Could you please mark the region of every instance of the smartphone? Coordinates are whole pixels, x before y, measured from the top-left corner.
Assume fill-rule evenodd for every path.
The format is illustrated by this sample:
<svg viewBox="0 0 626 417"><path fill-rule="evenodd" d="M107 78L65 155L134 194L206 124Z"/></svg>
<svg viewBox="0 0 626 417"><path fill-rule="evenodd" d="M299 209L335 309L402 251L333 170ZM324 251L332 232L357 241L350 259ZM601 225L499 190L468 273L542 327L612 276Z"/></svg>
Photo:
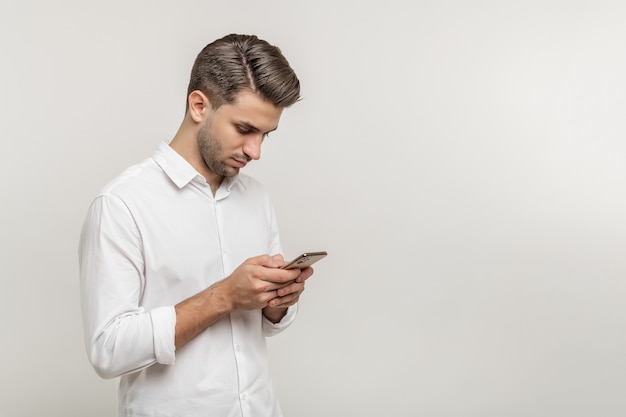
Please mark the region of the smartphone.
<svg viewBox="0 0 626 417"><path fill-rule="evenodd" d="M319 252L310 252L304 253L300 255L286 265L281 268L283 269L293 269L297 268L299 269L303 269L313 264L327 255L327 252L323 251Z"/></svg>

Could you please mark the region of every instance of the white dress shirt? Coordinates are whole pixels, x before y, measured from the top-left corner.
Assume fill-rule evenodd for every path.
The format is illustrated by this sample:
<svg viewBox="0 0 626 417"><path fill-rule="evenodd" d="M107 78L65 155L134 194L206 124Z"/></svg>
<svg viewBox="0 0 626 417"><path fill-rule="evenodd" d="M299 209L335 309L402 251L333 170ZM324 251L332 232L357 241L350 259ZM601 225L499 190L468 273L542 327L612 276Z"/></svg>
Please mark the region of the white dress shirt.
<svg viewBox="0 0 626 417"><path fill-rule="evenodd" d="M80 236L79 255L81 292L86 347L91 362L99 375L105 378L120 377L118 395L118 416L179 416L183 417L210 416L282 416L274 395L269 372L265 338L281 331L294 321L296 307L291 307L280 323L274 324L265 318L260 310L233 312L204 331L176 352L174 340L176 318L174 305L224 278L249 257L281 252L276 219L269 197L258 182L243 174L225 179L214 197L204 177L166 143L162 143L152 157L128 169L103 188L90 207Z"/></svg>

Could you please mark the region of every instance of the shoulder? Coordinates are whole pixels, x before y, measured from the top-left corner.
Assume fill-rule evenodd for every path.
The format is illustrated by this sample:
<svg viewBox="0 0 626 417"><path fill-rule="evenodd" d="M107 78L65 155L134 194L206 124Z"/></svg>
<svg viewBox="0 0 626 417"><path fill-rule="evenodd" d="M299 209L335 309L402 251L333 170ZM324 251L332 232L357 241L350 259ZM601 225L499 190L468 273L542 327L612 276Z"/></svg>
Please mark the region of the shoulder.
<svg viewBox="0 0 626 417"><path fill-rule="evenodd" d="M132 194L135 190L139 190L143 188L145 184L153 181L160 171L157 167L153 159L149 158L140 163L130 166L116 176L103 186L99 192L97 197L106 196L122 196L128 193Z"/></svg>

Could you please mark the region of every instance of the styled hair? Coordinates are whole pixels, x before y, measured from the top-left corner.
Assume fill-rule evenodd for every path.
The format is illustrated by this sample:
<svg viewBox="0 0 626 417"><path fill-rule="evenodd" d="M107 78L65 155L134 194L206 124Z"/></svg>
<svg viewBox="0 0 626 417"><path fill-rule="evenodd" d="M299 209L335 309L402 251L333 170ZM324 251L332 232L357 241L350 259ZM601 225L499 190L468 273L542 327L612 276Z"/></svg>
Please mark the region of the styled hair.
<svg viewBox="0 0 626 417"><path fill-rule="evenodd" d="M187 98L192 91L198 90L205 94L211 102L214 110L224 104L230 104L234 102L237 94L242 90L247 89L258 94L264 99L281 108L289 107L300 99L300 84L298 78L279 48L270 44L254 35L230 34L209 44L198 54L192 69L187 94Z"/></svg>

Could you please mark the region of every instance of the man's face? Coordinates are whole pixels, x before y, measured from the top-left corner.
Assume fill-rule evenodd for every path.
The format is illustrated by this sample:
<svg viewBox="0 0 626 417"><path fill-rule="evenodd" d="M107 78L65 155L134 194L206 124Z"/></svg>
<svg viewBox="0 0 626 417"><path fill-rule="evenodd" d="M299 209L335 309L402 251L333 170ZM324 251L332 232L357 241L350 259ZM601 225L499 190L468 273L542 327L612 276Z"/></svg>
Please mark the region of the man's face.
<svg viewBox="0 0 626 417"><path fill-rule="evenodd" d="M205 122L200 129L197 136L199 151L206 165L210 171L221 177L228 177L236 175L250 160L260 160L261 145L265 136L270 132L276 129L283 109L275 107L272 103L264 100L254 93L249 91L242 91L237 96L236 100L231 104L224 104L216 110L211 110Z"/></svg>

